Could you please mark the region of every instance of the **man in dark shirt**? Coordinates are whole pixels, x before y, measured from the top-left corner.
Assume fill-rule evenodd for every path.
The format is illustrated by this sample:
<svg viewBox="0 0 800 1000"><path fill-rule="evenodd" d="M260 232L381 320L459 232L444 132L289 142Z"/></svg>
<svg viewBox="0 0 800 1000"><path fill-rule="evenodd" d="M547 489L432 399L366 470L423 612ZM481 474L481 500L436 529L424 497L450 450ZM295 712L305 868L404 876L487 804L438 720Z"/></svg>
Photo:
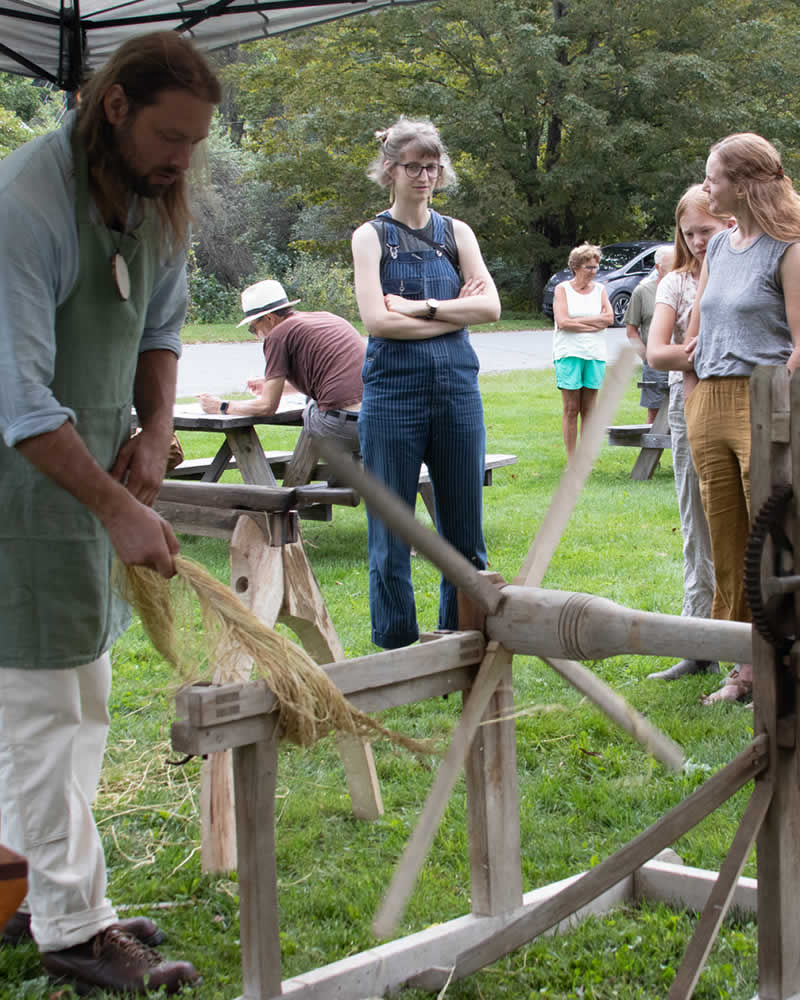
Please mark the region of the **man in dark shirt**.
<svg viewBox="0 0 800 1000"><path fill-rule="evenodd" d="M244 401L226 401L208 393L199 396L204 412L242 415L271 415L277 410L287 381L310 399L304 414L304 427L312 437L332 437L358 451L358 417L363 391L361 373L366 348L365 341L347 320L328 312L297 312L292 308L299 300L289 301L281 284L274 280L264 280L248 287L242 292L242 306L245 317L239 325L249 324L250 332L262 340L265 360L265 376L248 381L248 387L257 398Z"/></svg>

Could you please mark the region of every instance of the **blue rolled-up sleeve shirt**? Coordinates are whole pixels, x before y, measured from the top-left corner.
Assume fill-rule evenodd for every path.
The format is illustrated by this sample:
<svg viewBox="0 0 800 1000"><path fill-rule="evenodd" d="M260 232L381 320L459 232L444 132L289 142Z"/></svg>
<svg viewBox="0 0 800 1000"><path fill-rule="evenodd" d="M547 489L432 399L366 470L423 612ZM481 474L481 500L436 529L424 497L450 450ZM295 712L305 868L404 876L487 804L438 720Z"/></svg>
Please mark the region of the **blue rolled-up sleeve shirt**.
<svg viewBox="0 0 800 1000"><path fill-rule="evenodd" d="M0 161L0 299L0 433L9 448L25 439L55 430L68 420L75 422L75 413L56 399L50 389L55 369L55 320L57 308L68 299L79 275L79 243L75 209L75 182L71 144L74 115L70 113L61 129L30 141ZM168 350L181 357L180 331L185 319L187 300L185 257L181 252L163 260L147 310L139 351Z"/></svg>

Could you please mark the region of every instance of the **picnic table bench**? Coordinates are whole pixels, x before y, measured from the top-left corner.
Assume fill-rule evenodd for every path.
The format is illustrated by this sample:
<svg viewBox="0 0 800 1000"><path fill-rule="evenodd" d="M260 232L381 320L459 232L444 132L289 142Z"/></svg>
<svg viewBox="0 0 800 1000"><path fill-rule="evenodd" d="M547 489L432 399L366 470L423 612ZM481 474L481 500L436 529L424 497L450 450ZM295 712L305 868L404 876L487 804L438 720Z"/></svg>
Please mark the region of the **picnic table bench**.
<svg viewBox="0 0 800 1000"><path fill-rule="evenodd" d="M299 516L304 519L331 521L333 506L359 506L360 496L349 487L337 486L328 482L328 470L324 462L316 462L308 475L309 482L292 487L296 499ZM212 457L186 460L168 474L168 479L182 481L216 482L223 472L237 469L236 457L231 454L220 469ZM515 464L518 456L511 454L486 454L484 464L484 487L492 484L493 470ZM264 451L264 456L269 465L276 480L283 479L294 453L286 451ZM418 490L430 515L434 516L433 489L427 467L423 465L420 473Z"/></svg>
<svg viewBox="0 0 800 1000"><path fill-rule="evenodd" d="M659 462L663 450L671 448L671 438L668 417L668 396L662 403L653 423L611 426L607 428L608 442L610 446L636 447L640 449L631 473L631 478L638 481L647 480L651 478Z"/></svg>

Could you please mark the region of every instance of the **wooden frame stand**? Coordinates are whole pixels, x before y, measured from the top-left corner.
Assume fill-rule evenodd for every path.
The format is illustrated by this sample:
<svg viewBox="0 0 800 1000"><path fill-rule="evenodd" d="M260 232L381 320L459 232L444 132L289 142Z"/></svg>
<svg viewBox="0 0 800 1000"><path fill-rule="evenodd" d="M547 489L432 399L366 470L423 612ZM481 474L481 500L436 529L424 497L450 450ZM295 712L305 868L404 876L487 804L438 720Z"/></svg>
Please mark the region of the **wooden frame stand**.
<svg viewBox="0 0 800 1000"><path fill-rule="evenodd" d="M187 688L178 697L172 737L176 751L198 754L233 747L240 869L242 963L245 1000L290 996L298 1000L354 1000L382 995L407 983L438 991L591 908L597 913L622 898L663 898L703 909L667 1000L690 999L725 914L733 902L758 907L759 1000L796 1000L800 993L800 875L798 721L800 639L787 651L767 642L745 623L699 620L638 612L589 595L537 589L558 536L556 520L564 503L554 503L514 586L477 574L409 524L403 537L420 547L460 585L462 630L416 646L325 665L326 673L358 709L374 711L460 690L465 693L463 713L428 802L374 926L379 936L387 937L424 857L460 765L465 762L473 913L285 981L281 981L273 818L274 777L277 759L275 698L263 682ZM599 707L650 748L643 720L570 661L628 652L754 663L754 739L736 757L646 830L588 872L522 896L512 694L514 652L537 655L595 700ZM775 487L791 485L800 497L800 379L790 385L785 368L756 369L751 379L752 503L756 515ZM719 874L691 871L653 859L751 781L754 789ZM791 539L799 538L796 500L782 512L779 533L788 541L778 566L770 538L766 539L761 564L763 578L789 595L794 634L799 634L800 561L795 566ZM572 495L592 445L579 455L567 471L565 490ZM754 843L758 846L758 886L740 876ZM382 504L378 489L354 472L354 483L368 503ZM382 508L394 531L409 515L388 499ZM253 556L244 527L235 547L244 569ZM291 617L296 596L289 590L274 614ZM258 588L241 587L234 572L234 587L258 607ZM670 746L658 743L659 758L675 766ZM608 418L599 400L598 439ZM624 382L625 372L606 380Z"/></svg>

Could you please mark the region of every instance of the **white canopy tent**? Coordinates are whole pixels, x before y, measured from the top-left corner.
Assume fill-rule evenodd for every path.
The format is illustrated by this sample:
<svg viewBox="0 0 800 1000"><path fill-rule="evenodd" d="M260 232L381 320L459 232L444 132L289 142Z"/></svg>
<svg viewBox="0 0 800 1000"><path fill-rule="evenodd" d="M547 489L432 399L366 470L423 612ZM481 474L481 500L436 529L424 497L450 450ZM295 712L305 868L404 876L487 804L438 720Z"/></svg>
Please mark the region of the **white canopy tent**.
<svg viewBox="0 0 800 1000"><path fill-rule="evenodd" d="M270 36L322 22L355 14L422 0L234 0L60 0L0 0L0 70L46 79L67 90L76 90L85 69L100 66L120 44L131 36L153 30L172 29L187 33L201 49L210 50Z"/></svg>

